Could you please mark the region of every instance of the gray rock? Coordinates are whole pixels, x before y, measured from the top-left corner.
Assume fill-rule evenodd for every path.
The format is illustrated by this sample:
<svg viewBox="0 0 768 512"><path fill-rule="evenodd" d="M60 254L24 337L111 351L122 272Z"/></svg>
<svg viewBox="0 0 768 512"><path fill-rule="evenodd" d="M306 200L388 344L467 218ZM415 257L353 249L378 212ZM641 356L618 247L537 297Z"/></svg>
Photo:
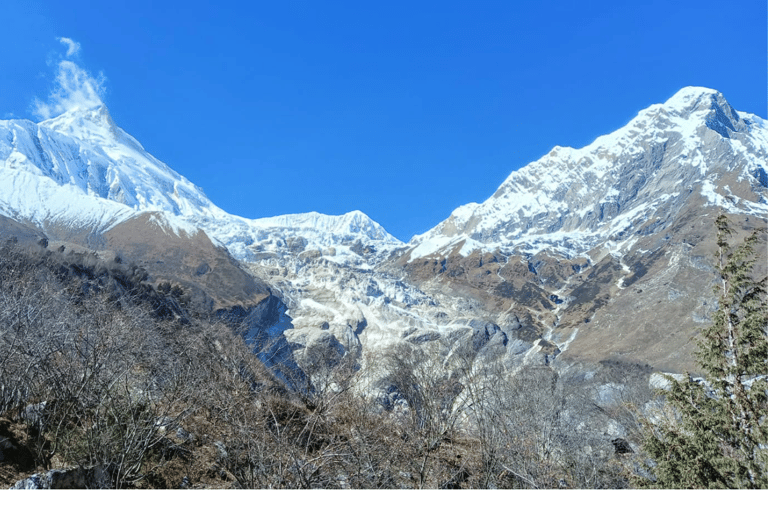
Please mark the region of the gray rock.
<svg viewBox="0 0 768 512"><path fill-rule="evenodd" d="M212 444L216 447L218 454L218 456L220 460L224 460L228 458L228 453L226 447L223 442L219 441L216 441Z"/></svg>
<svg viewBox="0 0 768 512"><path fill-rule="evenodd" d="M339 341L334 334L326 330L320 330L313 333L309 333L304 340L304 348L296 351L295 356L300 366L310 373L320 367L332 367L338 365L346 352L345 348Z"/></svg>
<svg viewBox="0 0 768 512"><path fill-rule="evenodd" d="M26 421L29 424L33 425L40 430L44 430L44 415L47 402L45 401L36 404L31 404L26 406L21 414L22 419Z"/></svg>
<svg viewBox="0 0 768 512"><path fill-rule="evenodd" d="M9 489L16 490L59 489L108 489L112 488L109 472L102 466L96 466L88 468L82 468L56 469L43 473L34 474L28 478L17 482Z"/></svg>
<svg viewBox="0 0 768 512"><path fill-rule="evenodd" d="M441 339L440 333L435 331L430 331L425 333L419 334L411 337L407 340L411 343L417 344L417 345L433 341L436 341Z"/></svg>
<svg viewBox="0 0 768 512"><path fill-rule="evenodd" d="M176 437L180 440L185 442L190 441L188 442L193 442L196 440L196 436L183 428L179 426L175 432Z"/></svg>
<svg viewBox="0 0 768 512"><path fill-rule="evenodd" d="M14 452L19 449L6 437L0 436L0 462L3 462L6 458L11 459Z"/></svg>
<svg viewBox="0 0 768 512"><path fill-rule="evenodd" d="M305 250L307 244L307 240L303 237L299 236L297 237L291 237L286 239L286 245L289 250L294 253L298 254Z"/></svg>
<svg viewBox="0 0 768 512"><path fill-rule="evenodd" d="M312 249L314 250L309 250L302 252L298 255L299 260L305 261L310 260L314 260L319 259L323 254L318 250Z"/></svg>

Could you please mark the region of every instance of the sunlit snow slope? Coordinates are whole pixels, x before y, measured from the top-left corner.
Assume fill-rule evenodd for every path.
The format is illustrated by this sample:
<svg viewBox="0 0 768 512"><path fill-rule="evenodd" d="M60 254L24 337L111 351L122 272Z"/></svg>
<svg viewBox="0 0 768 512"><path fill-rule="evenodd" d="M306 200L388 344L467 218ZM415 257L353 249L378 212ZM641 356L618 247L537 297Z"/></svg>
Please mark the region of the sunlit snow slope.
<svg viewBox="0 0 768 512"><path fill-rule="evenodd" d="M86 238L151 222L153 229L137 228L136 233L153 233L156 226L170 235L196 236L201 229L282 295L293 323L286 336L307 366L320 354L348 354L357 361L365 349L386 347L396 343L466 345L511 367L522 361L551 362L562 352L588 354L595 360L617 356L672 365L687 353L679 345L710 313L712 301L707 299L712 220L722 210L739 217L744 231L768 219L768 124L757 116L735 111L718 91L688 86L663 103L644 109L626 126L580 149L556 147L541 159L511 173L489 200L458 207L447 220L404 245L359 210L338 216L306 213L251 220L234 216L215 206L197 186L147 153L137 141L114 124L104 106L73 110L41 123L20 120L0 121L0 214L51 233Z"/></svg>
<svg viewBox="0 0 768 512"><path fill-rule="evenodd" d="M239 259L251 259L255 252L267 250L278 252L286 250L286 237L303 237L305 249L327 247L334 244L368 243L372 241L398 246L399 242L360 211L338 216L309 213L250 220L228 214L213 204L198 187L145 151L139 142L115 125L104 105L88 109L76 109L37 124L24 120L0 121L0 213L44 228L53 225L102 232L140 212L155 211L164 212L163 227L192 234L200 227L224 245ZM346 253L340 249L340 258Z"/></svg>
<svg viewBox="0 0 768 512"><path fill-rule="evenodd" d="M766 216L768 212L765 189L768 184L768 126L764 120L752 114L735 111L718 91L699 87L686 87L665 102L642 110L629 124L613 133L597 138L592 144L580 149L557 147L540 159L509 175L491 198L480 204L470 203L457 208L450 217L428 232L411 239L413 259L436 253L448 254L459 245L465 255L476 249L490 250L494 247L516 247L534 254L543 248L553 248L570 255L586 252L606 240L620 238L635 228L651 222L645 229L657 232L676 216L691 194L702 197L705 203L719 206L732 213L740 212Z"/></svg>

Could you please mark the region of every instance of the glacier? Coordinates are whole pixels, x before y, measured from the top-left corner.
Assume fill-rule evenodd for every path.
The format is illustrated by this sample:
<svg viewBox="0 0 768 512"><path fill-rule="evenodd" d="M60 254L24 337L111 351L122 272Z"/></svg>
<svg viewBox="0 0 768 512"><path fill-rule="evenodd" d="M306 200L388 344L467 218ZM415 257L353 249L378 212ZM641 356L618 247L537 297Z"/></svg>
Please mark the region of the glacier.
<svg viewBox="0 0 768 512"><path fill-rule="evenodd" d="M291 326L284 334L297 349L299 359L321 340L359 361L366 350L372 353L394 344L429 339L460 340L471 337L503 330L505 338L494 350L504 354L507 369L523 361L552 361L558 352L570 351L602 321L593 310L585 316L588 326L560 328L578 302L568 294L580 293L579 280L599 268L617 272L609 296L628 294L648 264L643 258L657 255L663 241L646 242L671 230L683 213L715 207L737 214L768 218L767 179L768 159L768 124L758 116L734 110L717 90L687 86L665 102L643 109L625 126L579 149L556 146L540 159L510 174L488 200L457 207L448 219L404 244L359 210L335 216L314 212L250 219L229 214L211 202L199 187L148 153L138 141L117 126L104 105L73 109L39 124L24 120L0 120L0 213L46 230L56 226L98 234L147 212L158 226L169 234L190 236L201 230L283 297ZM485 253L493 255L495 269L490 276L505 308L498 311L444 279L447 259L459 266ZM544 311L529 305L509 305L508 290L523 294L520 283L512 284L503 268L519 264L538 280L536 294L566 298ZM540 261L562 259L567 276L549 282L536 274ZM670 251L670 267L692 257L677 247ZM418 267L428 268L435 261L436 276L424 277ZM476 328L478 319L496 328ZM467 285L478 293L477 283L469 281Z"/></svg>

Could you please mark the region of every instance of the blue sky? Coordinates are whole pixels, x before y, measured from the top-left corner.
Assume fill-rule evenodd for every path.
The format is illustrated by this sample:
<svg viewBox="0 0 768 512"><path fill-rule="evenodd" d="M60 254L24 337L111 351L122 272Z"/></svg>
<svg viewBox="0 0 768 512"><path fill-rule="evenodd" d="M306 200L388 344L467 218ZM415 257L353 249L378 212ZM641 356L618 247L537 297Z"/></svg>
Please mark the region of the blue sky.
<svg viewBox="0 0 768 512"><path fill-rule="evenodd" d="M486 200L510 172L546 154L554 145L580 147L626 124L642 108L664 101L687 84L719 89L736 109L766 117L767 15L765 1L521 2L417 2L344 2L116 1L12 1L3 7L4 26L0 34L0 117L35 118L35 101L48 102L59 60L69 58L103 86L99 91L116 122L156 156L201 187L215 203L231 213L251 218L312 211L338 215L359 208L403 241L436 225L461 204ZM78 52L66 58L69 46L58 41L63 36L81 45Z"/></svg>

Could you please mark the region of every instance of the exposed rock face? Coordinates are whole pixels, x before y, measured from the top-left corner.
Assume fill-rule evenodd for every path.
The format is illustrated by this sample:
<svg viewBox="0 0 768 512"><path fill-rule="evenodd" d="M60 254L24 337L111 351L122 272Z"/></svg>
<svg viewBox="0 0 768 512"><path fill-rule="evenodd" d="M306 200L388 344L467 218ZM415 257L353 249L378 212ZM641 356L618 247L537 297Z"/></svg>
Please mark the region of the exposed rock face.
<svg viewBox="0 0 768 512"><path fill-rule="evenodd" d="M561 252L588 251L608 240L623 240L634 234L649 235L666 229L693 200L702 199L708 204L755 215L765 214L765 186L760 183L760 169L765 169L766 147L764 121L754 115L737 113L716 90L690 87L682 90L665 103L645 109L627 126L580 149L556 147L547 155L510 175L491 198L481 204L470 204L457 208L449 218L425 234L415 237L411 242L416 257L427 254L427 248L440 249L457 243L460 237L496 247L514 246L522 252L535 253L544 245L559 248Z"/></svg>
<svg viewBox="0 0 768 512"><path fill-rule="evenodd" d="M215 310L240 311L251 327L249 342L282 364L331 369L347 362L354 368L394 344L453 346L469 352L479 365L498 361L509 370L520 364L621 360L649 363L663 370L690 370L690 338L716 307L710 296L714 217L724 210L734 223L738 235L765 225L768 212L768 128L761 118L734 110L717 90L690 87L682 90L665 103L644 109L628 125L580 149L557 147L539 160L511 174L487 201L459 206L447 220L404 245L360 211L336 216L308 213L252 220L231 216L211 203L201 190L144 151L137 141L115 126L105 109L74 111L44 123L5 121L0 123L0 179L9 186L0 190L0 210L25 228L33 228L54 243L78 244L142 262L155 280L191 288Z"/></svg>
<svg viewBox="0 0 768 512"><path fill-rule="evenodd" d="M35 474L14 484L10 489L17 490L58 489L111 489L110 477L108 471L99 465L91 468L81 468L61 469L51 470L45 473Z"/></svg>
<svg viewBox="0 0 768 512"><path fill-rule="evenodd" d="M278 296L270 295L254 306L248 307L236 306L226 309L221 309L217 311L218 316L240 334L246 344L259 358L269 368L290 387L296 390L305 390L310 389L311 385L304 370L297 365L294 355L294 346L286 339L284 332L292 327L292 319L287 313L287 306Z"/></svg>
<svg viewBox="0 0 768 512"><path fill-rule="evenodd" d="M645 109L630 124L582 149L556 148L543 158L510 175L491 198L481 204L469 204L456 209L451 217L424 235L416 236L398 261L411 279L423 289L474 298L484 311L478 315L494 319L511 314L528 321L518 335L505 334L528 342L551 363L554 358L600 360L613 357L679 371L691 368L691 338L713 310L711 256L714 251L714 218L723 210L728 213L739 236L757 227L765 227L768 216L768 190L763 177L768 159L768 139L765 122L756 116L736 112L716 90L686 87L667 102ZM757 270L764 276L767 266L762 262Z"/></svg>
<svg viewBox="0 0 768 512"><path fill-rule="evenodd" d="M248 306L257 304L270 295L271 291L268 285L245 271L238 262L231 257L224 248L215 245L203 230L190 233L170 229L161 215L145 212L120 223L103 233L101 238L104 242L97 247L113 251L124 260L135 262L148 270L155 283L166 281L179 285L198 294L200 299L209 301L213 310L237 305Z"/></svg>

